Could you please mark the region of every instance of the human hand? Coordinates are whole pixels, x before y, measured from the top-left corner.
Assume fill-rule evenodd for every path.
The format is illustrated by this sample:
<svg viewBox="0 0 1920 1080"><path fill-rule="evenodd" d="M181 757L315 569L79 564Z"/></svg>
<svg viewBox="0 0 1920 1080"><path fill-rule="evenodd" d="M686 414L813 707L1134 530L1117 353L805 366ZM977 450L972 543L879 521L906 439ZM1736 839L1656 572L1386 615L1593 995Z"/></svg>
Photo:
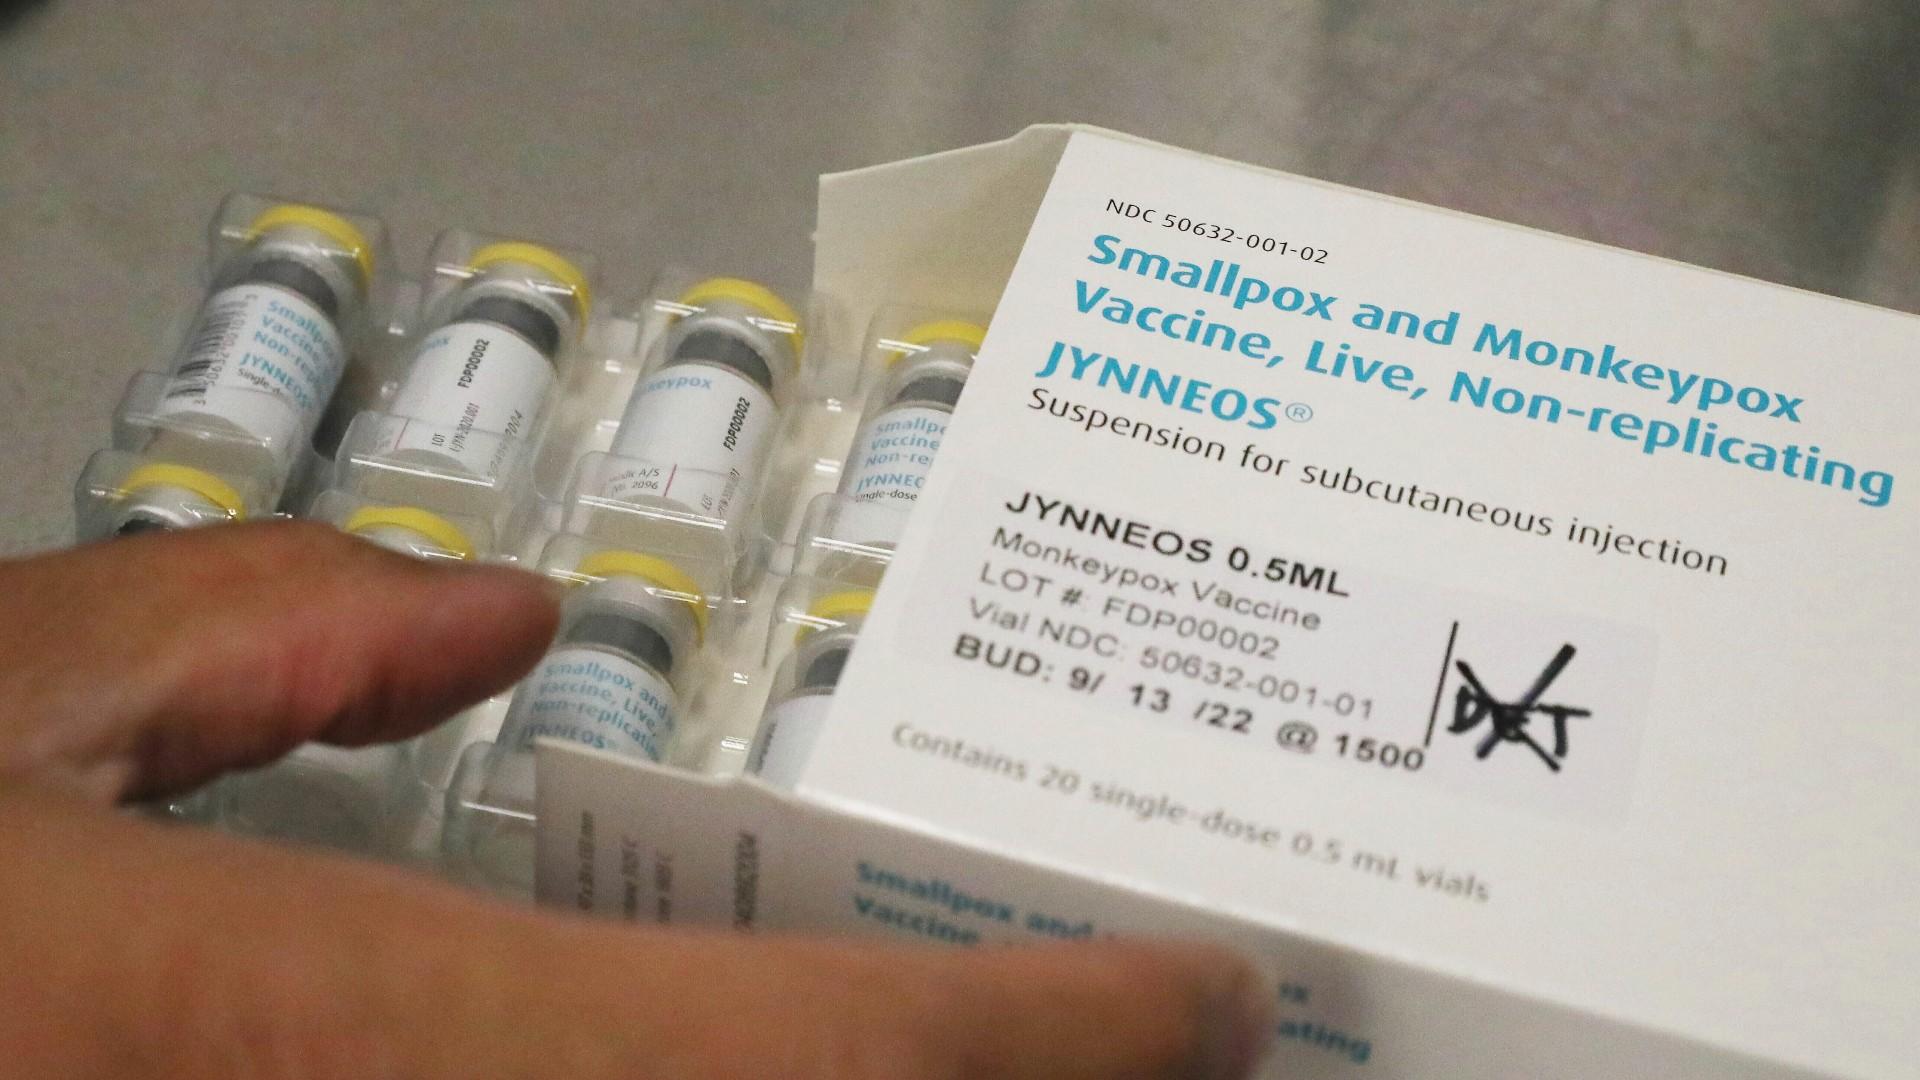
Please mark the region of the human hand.
<svg viewBox="0 0 1920 1080"><path fill-rule="evenodd" d="M230 769L259 765L310 738L352 744L407 736L519 678L547 646L558 615L550 584L517 569L427 565L312 524L271 522L138 537L0 565L0 929L0 1076L472 1078L732 1077L853 1080L1240 1077L1264 1045L1265 1003L1250 969L1216 949L1184 945L1082 944L972 951L627 926L505 905L399 870L144 822L112 811L115 802L185 790Z"/></svg>

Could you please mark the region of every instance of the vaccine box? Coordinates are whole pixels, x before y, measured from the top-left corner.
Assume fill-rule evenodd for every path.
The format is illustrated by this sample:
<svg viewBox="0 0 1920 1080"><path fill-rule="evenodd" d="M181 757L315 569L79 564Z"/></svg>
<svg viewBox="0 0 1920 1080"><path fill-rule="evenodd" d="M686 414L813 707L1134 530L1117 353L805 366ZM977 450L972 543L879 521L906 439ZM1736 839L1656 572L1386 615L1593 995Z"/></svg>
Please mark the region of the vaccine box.
<svg viewBox="0 0 1920 1080"><path fill-rule="evenodd" d="M843 297L996 311L970 382L795 788L649 765L555 744L540 748L538 877L546 902L638 920L855 933L956 946L1145 934L1212 938L1260 958L1276 995L1271 1077L1884 1077L1920 1075L1920 786L1914 496L1920 319L1078 127L1050 127L979 147L823 178L814 286Z"/></svg>

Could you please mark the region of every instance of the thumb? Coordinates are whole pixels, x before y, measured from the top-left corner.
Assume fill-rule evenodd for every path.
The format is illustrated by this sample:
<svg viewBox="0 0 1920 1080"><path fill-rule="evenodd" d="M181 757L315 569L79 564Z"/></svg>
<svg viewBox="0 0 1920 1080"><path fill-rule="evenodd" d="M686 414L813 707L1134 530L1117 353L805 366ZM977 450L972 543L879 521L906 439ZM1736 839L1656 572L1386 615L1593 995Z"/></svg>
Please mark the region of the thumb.
<svg viewBox="0 0 1920 1080"><path fill-rule="evenodd" d="M227 769L258 765L313 737L352 744L411 735L458 709L509 685L534 663L552 635L558 610L545 580L517 569L430 563L397 555L319 524L282 521L136 536L0 565L0 697L11 709L0 721L0 777L52 776L99 797L144 796L193 786Z"/></svg>
<svg viewBox="0 0 1920 1080"><path fill-rule="evenodd" d="M0 953L18 961L0 968L0 1038L23 1074L214 1078L255 1076L638 1080L642 1078L831 1080L1241 1080L1267 1042L1269 1004L1248 967L1221 951L1197 946L1099 943L979 950L639 928L499 905L390 868L321 858L195 830L163 828L32 791L0 797L0 878L39 882L37 890L0 893Z"/></svg>
<svg viewBox="0 0 1920 1080"><path fill-rule="evenodd" d="M803 1080L938 1078L958 1077L1015 1080L1233 1080L1249 1076L1269 1045L1273 1008L1263 979L1243 961L1219 947L1163 942L1065 943L955 951L935 946L734 938L705 946L735 952L746 964L708 963L716 978L738 980L715 1000L704 1035L689 1033L694 1060L716 1075L776 1075ZM775 1021L763 1039L727 1038L728 1000Z"/></svg>

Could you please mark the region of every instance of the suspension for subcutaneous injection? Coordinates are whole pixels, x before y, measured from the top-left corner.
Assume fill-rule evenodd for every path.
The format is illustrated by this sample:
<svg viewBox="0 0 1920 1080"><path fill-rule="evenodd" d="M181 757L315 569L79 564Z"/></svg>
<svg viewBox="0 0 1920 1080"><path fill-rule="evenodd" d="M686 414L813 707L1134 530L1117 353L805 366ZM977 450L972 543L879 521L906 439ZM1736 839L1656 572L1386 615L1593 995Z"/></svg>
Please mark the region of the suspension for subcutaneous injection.
<svg viewBox="0 0 1920 1080"><path fill-rule="evenodd" d="M920 325L902 336L902 344L911 350L890 362L876 404L856 438L840 480L838 492L857 501L907 505L917 501L984 336L983 327L962 321L942 321Z"/></svg>
<svg viewBox="0 0 1920 1080"><path fill-rule="evenodd" d="M796 649L776 678L776 687L749 751L746 770L782 787L794 787L824 728L831 701L873 598L873 591L861 589L828 594L807 608L810 624L799 629Z"/></svg>
<svg viewBox="0 0 1920 1080"><path fill-rule="evenodd" d="M620 462L602 494L624 502L658 503L713 519L728 520L757 482L766 441L773 430L786 383L796 376L803 340L797 313L774 292L751 281L720 277L696 284L677 300L690 312L675 319L664 343L665 360L636 387L610 451Z"/></svg>
<svg viewBox="0 0 1920 1080"><path fill-rule="evenodd" d="M244 516L249 510L230 479L244 476L275 492L285 484L335 391L348 360L350 333L364 309L374 268L372 248L362 231L343 217L313 207L285 203L262 212L249 224L246 241L220 268L152 414L161 425L143 454L147 462L122 481L115 532L176 528Z"/></svg>
<svg viewBox="0 0 1920 1080"><path fill-rule="evenodd" d="M531 754L536 738L558 739L649 761L661 760L676 726L678 702L676 686L703 637L707 615L699 586L672 562L636 552L608 550L585 558L575 572L592 580L580 587L554 645L517 691L496 743L497 753L489 786L499 798L528 797L531 793Z"/></svg>
<svg viewBox="0 0 1920 1080"><path fill-rule="evenodd" d="M434 510L465 497L480 503L511 465L509 458L528 434L556 379L559 358L587 320L591 302L587 278L573 263L549 249L520 241L482 246L464 261L468 276L438 306L439 318L423 337L369 451L387 465L372 483L384 505L366 507L344 525L350 531L403 551L471 557L475 546L465 532Z"/></svg>

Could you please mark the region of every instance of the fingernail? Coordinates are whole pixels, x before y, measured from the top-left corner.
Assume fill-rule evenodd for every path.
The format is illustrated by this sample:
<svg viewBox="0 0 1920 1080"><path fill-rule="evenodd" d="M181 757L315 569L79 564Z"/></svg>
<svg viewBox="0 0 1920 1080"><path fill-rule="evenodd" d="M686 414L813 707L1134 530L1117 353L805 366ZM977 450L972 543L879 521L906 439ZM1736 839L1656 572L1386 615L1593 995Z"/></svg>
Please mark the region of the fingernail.
<svg viewBox="0 0 1920 1080"><path fill-rule="evenodd" d="M1270 1046L1275 1018L1275 1006L1265 980L1250 969L1243 969L1237 978L1219 993L1210 1009L1201 1066L1196 1075L1209 1080L1242 1080L1251 1076Z"/></svg>

